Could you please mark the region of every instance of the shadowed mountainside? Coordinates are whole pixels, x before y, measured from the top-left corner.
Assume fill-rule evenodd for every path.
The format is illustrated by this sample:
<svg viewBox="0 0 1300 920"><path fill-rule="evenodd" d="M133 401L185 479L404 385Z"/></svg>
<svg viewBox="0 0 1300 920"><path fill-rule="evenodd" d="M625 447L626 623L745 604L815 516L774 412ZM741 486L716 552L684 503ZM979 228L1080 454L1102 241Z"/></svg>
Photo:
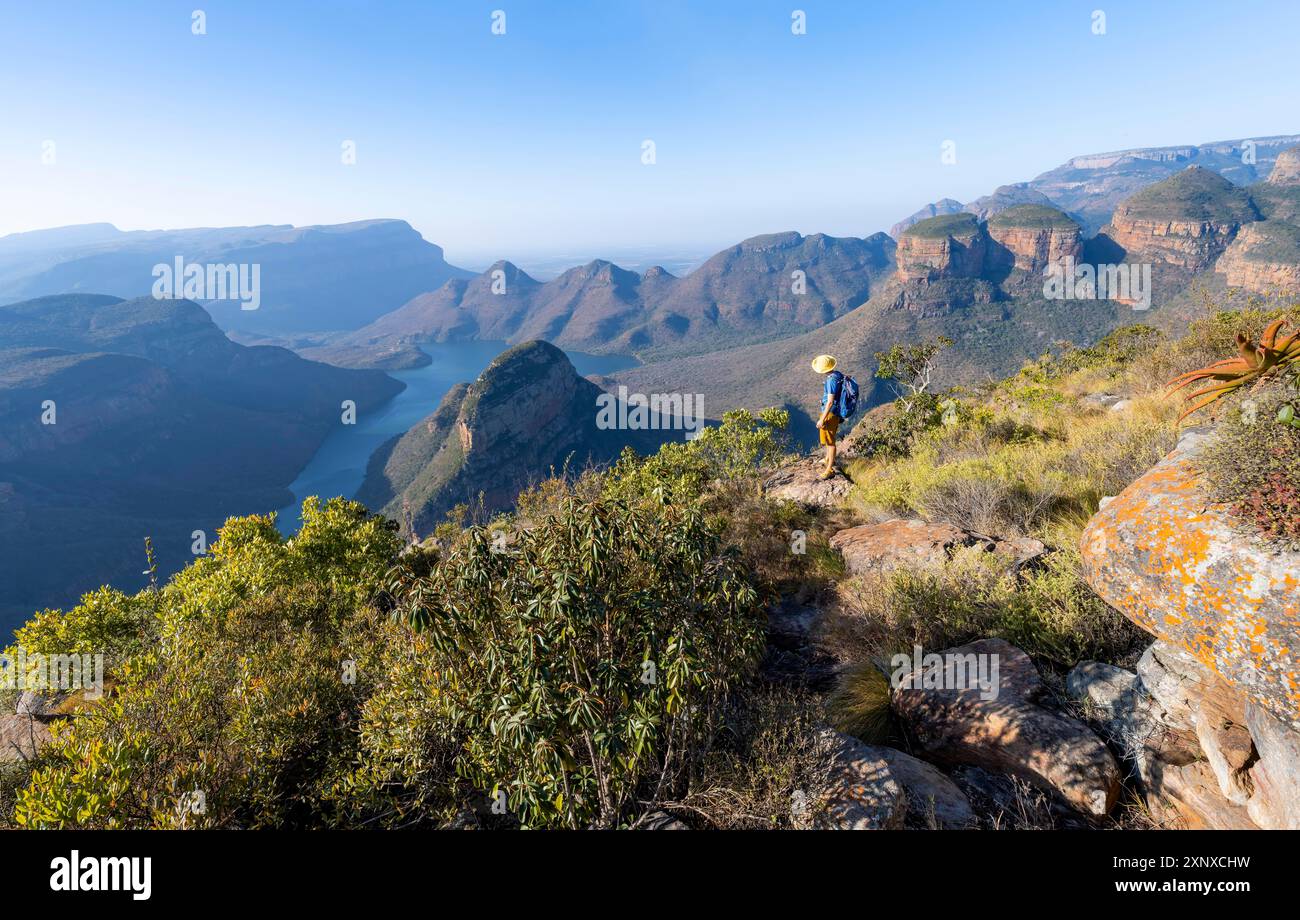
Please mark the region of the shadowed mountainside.
<svg viewBox="0 0 1300 920"><path fill-rule="evenodd" d="M403 385L376 371L349 371L310 362L282 348L241 346L227 340L201 306L184 300L122 299L103 295L63 295L0 307L0 581L5 585L0 612L6 627L39 607L70 603L79 593L105 583L139 587L144 566L143 537L152 537L162 573L173 571L190 559L194 530L204 530L209 541L224 518L282 506L289 498L287 487L340 418L342 401L353 400L360 412L390 399Z"/></svg>

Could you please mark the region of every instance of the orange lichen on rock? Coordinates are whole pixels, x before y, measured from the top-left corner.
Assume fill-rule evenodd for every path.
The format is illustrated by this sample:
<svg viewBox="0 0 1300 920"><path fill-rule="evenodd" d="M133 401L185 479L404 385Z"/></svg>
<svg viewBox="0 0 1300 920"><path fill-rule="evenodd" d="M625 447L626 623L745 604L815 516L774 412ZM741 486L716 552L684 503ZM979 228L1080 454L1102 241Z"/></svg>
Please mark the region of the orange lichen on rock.
<svg viewBox="0 0 1300 920"><path fill-rule="evenodd" d="M1291 650L1300 646L1300 553L1275 552L1244 535L1232 519L1204 495L1193 461L1207 434L1202 429L1187 432L1176 450L1099 511L1084 530L1081 546L1087 580L1104 599L1144 629L1192 654L1198 661L1294 727L1300 728L1300 662Z"/></svg>

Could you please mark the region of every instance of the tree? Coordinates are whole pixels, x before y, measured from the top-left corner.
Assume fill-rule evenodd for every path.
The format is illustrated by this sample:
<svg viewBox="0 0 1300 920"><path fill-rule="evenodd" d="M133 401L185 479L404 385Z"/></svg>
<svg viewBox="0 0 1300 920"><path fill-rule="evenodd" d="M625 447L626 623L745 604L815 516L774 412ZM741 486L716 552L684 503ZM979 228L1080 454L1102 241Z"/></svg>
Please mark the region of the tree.
<svg viewBox="0 0 1300 920"><path fill-rule="evenodd" d="M914 344L895 343L887 352L877 352L874 357L879 365L875 375L878 379L893 380L893 388L904 413L909 415L922 399L918 399L929 392L937 358L942 350L954 344L950 338L941 335L932 340Z"/></svg>

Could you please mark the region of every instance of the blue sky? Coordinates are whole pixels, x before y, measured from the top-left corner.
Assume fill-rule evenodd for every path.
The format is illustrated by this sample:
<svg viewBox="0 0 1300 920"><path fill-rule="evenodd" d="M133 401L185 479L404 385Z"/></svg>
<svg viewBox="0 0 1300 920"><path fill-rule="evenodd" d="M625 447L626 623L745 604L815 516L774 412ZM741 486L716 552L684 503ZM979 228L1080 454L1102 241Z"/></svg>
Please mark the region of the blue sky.
<svg viewBox="0 0 1300 920"><path fill-rule="evenodd" d="M969 201L999 184L1031 178L1074 155L1119 148L1300 132L1300 84L1293 74L1300 5L1291 1L1232 6L1209 2L906 2L799 0L387 2L209 0L106 2L0 0L0 233L101 220L126 229L404 218L463 264L573 253L575 260L636 248L712 250L754 234L787 230L866 236L940 196ZM207 35L191 34L191 10L205 10ZM791 34L793 9L806 12L807 35ZM340 163L344 140L356 141L357 164ZM956 165L940 162L945 139L956 142ZM1106 34L1092 34L1092 11L1106 12ZM506 13L506 35L490 32L495 9ZM656 143L656 164L642 165L642 142ZM41 163L45 141L54 141L54 164Z"/></svg>

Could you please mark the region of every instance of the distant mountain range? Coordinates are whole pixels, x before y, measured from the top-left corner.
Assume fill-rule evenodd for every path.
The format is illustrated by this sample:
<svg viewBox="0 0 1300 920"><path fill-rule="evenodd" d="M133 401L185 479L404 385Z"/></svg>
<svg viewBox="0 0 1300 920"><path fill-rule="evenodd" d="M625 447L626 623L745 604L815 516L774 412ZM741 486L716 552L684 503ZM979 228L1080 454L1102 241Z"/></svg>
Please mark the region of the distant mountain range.
<svg viewBox="0 0 1300 920"><path fill-rule="evenodd" d="M452 280L365 327L332 343L337 348L365 348L426 341L480 340L514 342L543 339L565 348L596 353L636 353L644 358L705 351L729 345L804 331L827 323L869 299L874 287L892 274L894 241L882 233L863 239L787 233L753 237L716 254L683 279L655 266L641 275L602 260L574 268L543 284L508 262L499 262L472 280Z"/></svg>
<svg viewBox="0 0 1300 920"><path fill-rule="evenodd" d="M1244 187L1207 168L1191 164L1121 201L1097 236L1088 240L1076 219L1056 208L1026 203L994 211L985 221L965 210L928 217L901 230L896 251L897 272L866 304L822 327L795 337L648 365L619 373L606 382L645 392L674 391L702 392L711 416L736 406L784 405L795 409L797 432L808 438L819 397L819 381L807 365L813 355L830 352L864 385L868 404L893 398L888 388L873 380L874 353L895 343L945 334L956 344L942 359L939 385L1005 376L1058 340L1087 345L1117 326L1138 321L1179 328L1192 318L1197 305L1185 296L1195 283L1218 293L1230 288L1283 302L1300 295L1300 146L1273 155L1269 179ZM1133 299L1050 299L1044 295L1044 272L1048 264L1149 264L1152 278L1149 304L1135 304Z"/></svg>
<svg viewBox="0 0 1300 920"><path fill-rule="evenodd" d="M305 360L282 348L240 346L228 340L201 306L188 301L73 294L34 299L0 308L0 585L0 625L12 625L38 608L71 602L82 592L110 582L134 589L144 584L144 536L152 536L163 575L192 560L193 531L203 530L209 543L230 514L261 512L283 506L291 497L287 487L341 417L343 400L353 400L360 412L392 398L403 386L380 372L343 370Z"/></svg>
<svg viewBox="0 0 1300 920"><path fill-rule="evenodd" d="M172 266L179 257L186 263L260 265L260 307L247 311L235 300L202 300L221 328L273 334L355 329L453 278L470 278L474 274L446 263L441 248L426 241L403 220L372 220L346 224L297 227L287 225L123 232L108 224L92 224L0 236L0 304L44 295L83 292L132 298L150 294L155 283L154 266Z"/></svg>
<svg viewBox="0 0 1300 920"><path fill-rule="evenodd" d="M1237 185L1248 186L1268 177L1279 153L1300 143L1300 135L1283 135L1215 142L1207 144L1134 149L1079 156L1027 182L999 187L993 194L964 205L951 199L943 199L923 208L891 227L893 237L921 219L966 210L985 220L999 209L1022 203L1053 205L1079 221L1086 236L1095 235L1108 221L1116 206L1129 196L1192 165L1218 173Z"/></svg>

